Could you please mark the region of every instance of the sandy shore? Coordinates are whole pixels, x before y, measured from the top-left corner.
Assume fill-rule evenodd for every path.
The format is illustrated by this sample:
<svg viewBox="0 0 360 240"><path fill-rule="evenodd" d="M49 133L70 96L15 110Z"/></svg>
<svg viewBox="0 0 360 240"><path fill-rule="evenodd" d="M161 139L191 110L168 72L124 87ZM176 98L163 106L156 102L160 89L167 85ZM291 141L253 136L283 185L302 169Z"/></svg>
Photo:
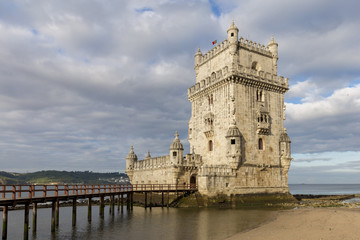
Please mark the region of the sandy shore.
<svg viewBox="0 0 360 240"><path fill-rule="evenodd" d="M237 234L227 239L228 240L261 240L265 239L270 240L280 240L284 239L289 240L304 240L323 239L360 240L360 208L348 209L350 208L307 208L303 209L297 209L280 211L274 220L251 230Z"/></svg>

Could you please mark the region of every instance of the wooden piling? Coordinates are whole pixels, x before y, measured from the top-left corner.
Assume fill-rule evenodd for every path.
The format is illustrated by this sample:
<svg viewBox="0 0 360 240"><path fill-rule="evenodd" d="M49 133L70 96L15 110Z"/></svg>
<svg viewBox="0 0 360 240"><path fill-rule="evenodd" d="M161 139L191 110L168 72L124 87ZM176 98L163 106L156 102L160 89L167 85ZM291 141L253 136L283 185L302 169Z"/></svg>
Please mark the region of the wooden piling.
<svg viewBox="0 0 360 240"><path fill-rule="evenodd" d="M151 210L152 208L152 199L153 201L152 196L152 192L150 192L150 203L149 206Z"/></svg>
<svg viewBox="0 0 360 240"><path fill-rule="evenodd" d="M101 196L100 199L99 213L101 218L105 217L104 216L104 196Z"/></svg>
<svg viewBox="0 0 360 240"><path fill-rule="evenodd" d="M127 209L129 211L130 211L130 207L131 209L130 204L130 194L128 191L126 199Z"/></svg>
<svg viewBox="0 0 360 240"><path fill-rule="evenodd" d="M120 194L118 194L117 199L117 209L119 213L120 210Z"/></svg>
<svg viewBox="0 0 360 240"><path fill-rule="evenodd" d="M145 192L145 210L147 207L147 192Z"/></svg>
<svg viewBox="0 0 360 240"><path fill-rule="evenodd" d="M162 190L162 192L161 195L162 193L161 206L164 207L164 192Z"/></svg>
<svg viewBox="0 0 360 240"><path fill-rule="evenodd" d="M123 213L124 197L122 193L121 196L121 213Z"/></svg>
<svg viewBox="0 0 360 240"><path fill-rule="evenodd" d="M167 208L169 208L169 191L167 191Z"/></svg>
<svg viewBox="0 0 360 240"><path fill-rule="evenodd" d="M29 235L28 233L29 231L29 203L25 203L24 214L24 240L27 240Z"/></svg>
<svg viewBox="0 0 360 240"><path fill-rule="evenodd" d="M73 198L72 207L72 226L76 226L76 222L77 206L77 198Z"/></svg>
<svg viewBox="0 0 360 240"><path fill-rule="evenodd" d="M56 208L55 223L56 227L60 226L59 225L59 206L60 208L59 204L59 200L57 198L56 202L56 206L55 204Z"/></svg>
<svg viewBox="0 0 360 240"><path fill-rule="evenodd" d="M131 192L131 200L130 204L131 208L131 212L133 209L133 192Z"/></svg>
<svg viewBox="0 0 360 240"><path fill-rule="evenodd" d="M2 240L3 240L7 239L7 234L8 218L8 206L3 206L3 219L2 234Z"/></svg>
<svg viewBox="0 0 360 240"><path fill-rule="evenodd" d="M55 208L56 202L54 201L52 202L51 217L51 232L55 232Z"/></svg>
<svg viewBox="0 0 360 240"><path fill-rule="evenodd" d="M92 205L91 198L88 198L88 222L91 222L92 216Z"/></svg>
<svg viewBox="0 0 360 240"><path fill-rule="evenodd" d="M32 205L33 209L33 213L32 224L32 232L35 233L37 229L37 203L33 203Z"/></svg>

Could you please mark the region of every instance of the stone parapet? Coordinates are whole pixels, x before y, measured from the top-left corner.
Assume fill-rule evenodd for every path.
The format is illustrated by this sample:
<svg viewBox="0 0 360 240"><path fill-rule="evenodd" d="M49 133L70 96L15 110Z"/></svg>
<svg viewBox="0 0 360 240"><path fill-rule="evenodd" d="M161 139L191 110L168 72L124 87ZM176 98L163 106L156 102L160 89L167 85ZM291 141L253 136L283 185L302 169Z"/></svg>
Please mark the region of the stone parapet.
<svg viewBox="0 0 360 240"><path fill-rule="evenodd" d="M200 94L206 92L206 90L212 90L217 87L230 81L243 84L261 88L269 91L273 91L277 92L284 93L288 90L289 84L289 79L282 76L273 75L270 73L262 71L258 71L242 67L244 66L239 65L238 72L229 76L223 76L219 78L214 78L208 77L202 80L194 85L188 89L188 97L189 99L200 93Z"/></svg>
<svg viewBox="0 0 360 240"><path fill-rule="evenodd" d="M263 55L268 57L272 57L272 53L270 52L268 47L265 47L265 45L251 41L252 40L244 39L242 36L238 42L238 44L239 48L243 48L249 51ZM219 54L227 49L228 49L229 45L230 45L228 40L226 38L225 40L221 42L222 43L216 45L211 49L207 52L203 54L199 52L198 59L198 65L200 66L206 63L215 57Z"/></svg>
<svg viewBox="0 0 360 240"><path fill-rule="evenodd" d="M164 167L169 166L171 165L170 158L169 154L165 156L155 157L147 159L135 161L133 169L135 170L139 170L152 169Z"/></svg>

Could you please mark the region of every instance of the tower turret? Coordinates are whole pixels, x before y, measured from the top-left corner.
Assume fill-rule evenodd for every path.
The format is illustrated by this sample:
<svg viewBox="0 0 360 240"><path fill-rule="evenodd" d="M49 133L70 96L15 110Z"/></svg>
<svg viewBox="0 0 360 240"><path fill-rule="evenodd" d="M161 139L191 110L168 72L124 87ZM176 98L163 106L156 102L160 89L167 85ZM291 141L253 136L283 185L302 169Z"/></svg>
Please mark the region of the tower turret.
<svg viewBox="0 0 360 240"><path fill-rule="evenodd" d="M146 160L151 159L150 150L148 150L146 157L143 159Z"/></svg>
<svg viewBox="0 0 360 240"><path fill-rule="evenodd" d="M294 160L291 157L291 151L290 146L291 142L289 137L286 132L286 128L284 128L284 130L282 134L281 133L279 142L280 146L280 158L281 166L283 169L283 171L285 179L285 184L287 184L288 175L288 171L290 166L291 160Z"/></svg>
<svg viewBox="0 0 360 240"><path fill-rule="evenodd" d="M184 150L183 146L180 141L178 137L179 135L177 131L176 130L175 137L175 138L173 142L170 146L169 151L170 149L170 159L171 163L176 165L181 164L182 164L183 160L183 150Z"/></svg>
<svg viewBox="0 0 360 240"><path fill-rule="evenodd" d="M134 166L134 162L138 160L137 157L138 156L134 153L134 149L132 145L129 153L126 158L126 170L132 170Z"/></svg>
<svg viewBox="0 0 360 240"><path fill-rule="evenodd" d="M202 51L201 53L200 47L199 47L197 52L196 53L194 57L195 57L195 67L199 64L202 56Z"/></svg>
<svg viewBox="0 0 360 240"><path fill-rule="evenodd" d="M274 37L272 37L271 40L267 46L268 50L272 53L273 61L273 74L277 75L277 69L278 53L278 43L275 42Z"/></svg>
<svg viewBox="0 0 360 240"><path fill-rule="evenodd" d="M232 54L235 54L238 48L238 34L239 30L234 23L234 21L232 21L232 23L228 30L227 30L229 45L230 43L230 50Z"/></svg>
<svg viewBox="0 0 360 240"><path fill-rule="evenodd" d="M234 119L229 128L226 135L226 139L227 143L226 144L227 148L227 152L226 156L228 160L231 167L231 168L236 169L239 167L239 163L241 162L241 134L239 130L236 126L236 123Z"/></svg>

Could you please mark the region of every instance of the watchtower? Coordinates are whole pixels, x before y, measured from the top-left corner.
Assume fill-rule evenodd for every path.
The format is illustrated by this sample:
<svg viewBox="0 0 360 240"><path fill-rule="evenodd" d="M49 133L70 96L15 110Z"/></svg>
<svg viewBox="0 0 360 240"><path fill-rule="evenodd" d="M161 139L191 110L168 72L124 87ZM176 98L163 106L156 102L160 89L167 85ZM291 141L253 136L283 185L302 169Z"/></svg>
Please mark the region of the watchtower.
<svg viewBox="0 0 360 240"><path fill-rule="evenodd" d="M199 167L198 181L199 191L209 195L219 193L251 193L274 192L288 192L287 173L291 161L290 148L290 140L285 131L283 122L285 118L284 94L288 89L288 79L277 75L278 45L272 37L268 45L266 46L238 36L239 30L233 22L228 30L226 39L203 55L199 48L195 56L196 84L188 89L188 98L192 105L191 117L189 123L189 136L190 148L202 157L203 165Z"/></svg>

